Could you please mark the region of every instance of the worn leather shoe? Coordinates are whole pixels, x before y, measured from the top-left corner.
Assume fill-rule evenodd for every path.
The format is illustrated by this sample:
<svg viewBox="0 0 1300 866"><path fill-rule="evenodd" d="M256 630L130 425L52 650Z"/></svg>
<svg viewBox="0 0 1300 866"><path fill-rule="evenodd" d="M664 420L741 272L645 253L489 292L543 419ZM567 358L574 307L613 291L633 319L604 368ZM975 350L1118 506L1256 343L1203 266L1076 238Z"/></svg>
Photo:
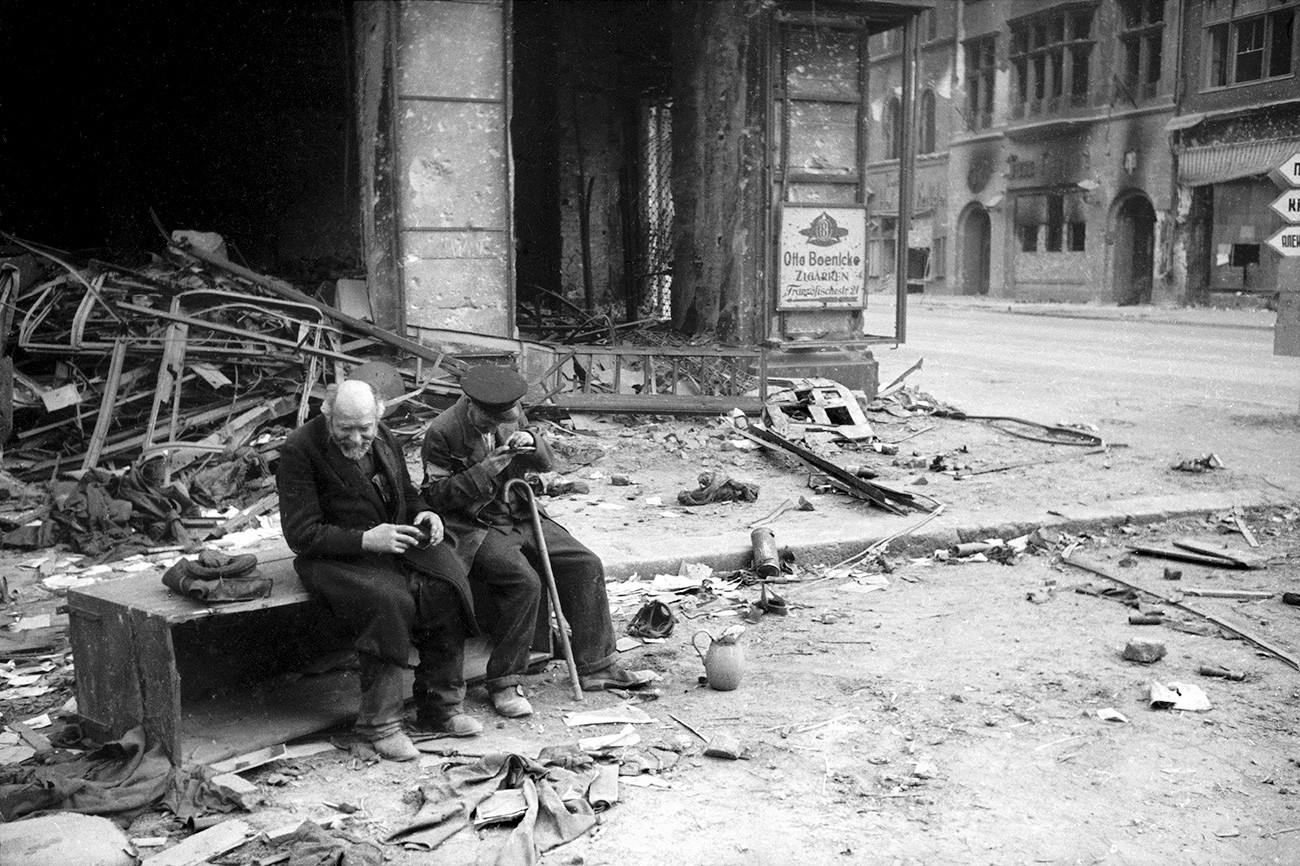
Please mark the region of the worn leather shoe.
<svg viewBox="0 0 1300 866"><path fill-rule="evenodd" d="M371 747L383 758L400 762L413 760L419 757L421 753L404 732L398 731L383 738L370 742Z"/></svg>
<svg viewBox="0 0 1300 866"><path fill-rule="evenodd" d="M492 704L497 713L508 718L514 718L530 715L534 712L530 703L523 695L522 687L517 685L492 692L490 696Z"/></svg>
<svg viewBox="0 0 1300 866"><path fill-rule="evenodd" d="M585 691L601 691L609 688L632 689L640 688L654 681L657 675L650 671L630 671L624 668L619 663L615 662L605 668L588 675L580 677L581 688Z"/></svg>
<svg viewBox="0 0 1300 866"><path fill-rule="evenodd" d="M437 735L456 737L470 737L475 736L482 732L484 726L478 721L465 713L458 713L444 719L427 719L423 717L417 717L417 726L423 731Z"/></svg>

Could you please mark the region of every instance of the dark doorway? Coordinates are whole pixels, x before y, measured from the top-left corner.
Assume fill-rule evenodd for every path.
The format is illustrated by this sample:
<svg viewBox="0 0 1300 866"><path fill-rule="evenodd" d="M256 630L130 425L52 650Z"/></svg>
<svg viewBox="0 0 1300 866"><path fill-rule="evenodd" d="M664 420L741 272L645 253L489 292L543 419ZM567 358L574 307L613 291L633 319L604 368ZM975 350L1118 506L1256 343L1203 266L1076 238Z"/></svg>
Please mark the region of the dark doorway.
<svg viewBox="0 0 1300 866"><path fill-rule="evenodd" d="M671 147L671 112L668 101L672 52L667 5L653 0L537 0L512 5L512 113L510 131L514 161L514 223L516 234L516 292L520 330L533 338L556 339L572 324L583 334L589 317L628 322L661 315L671 261L671 196L668 187Z"/></svg>
<svg viewBox="0 0 1300 866"><path fill-rule="evenodd" d="M978 204L971 207L964 218L961 235L962 245L961 259L962 263L961 276L962 293L968 295L988 295L990 288L991 254L991 221L986 209Z"/></svg>
<svg viewBox="0 0 1300 866"><path fill-rule="evenodd" d="M1113 297L1119 305L1150 304L1152 297L1155 213L1150 201L1143 194L1132 194L1121 203L1115 213L1113 235L1114 239L1113 258Z"/></svg>

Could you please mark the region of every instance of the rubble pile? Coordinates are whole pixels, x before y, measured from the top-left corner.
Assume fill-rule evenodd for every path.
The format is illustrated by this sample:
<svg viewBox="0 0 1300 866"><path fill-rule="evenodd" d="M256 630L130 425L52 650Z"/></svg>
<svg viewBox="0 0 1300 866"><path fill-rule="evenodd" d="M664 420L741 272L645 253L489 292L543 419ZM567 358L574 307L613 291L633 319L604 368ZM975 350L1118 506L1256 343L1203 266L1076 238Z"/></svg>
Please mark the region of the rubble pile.
<svg viewBox="0 0 1300 866"><path fill-rule="evenodd" d="M24 254L0 261L0 304L12 313L0 338L7 352L0 375L13 411L0 433L16 431L2 457L6 495L0 503L0 523L7 545L34 548L61 542L84 554L131 553L122 543L135 536L142 543L186 545L223 534L276 507L269 467L287 430L303 422L340 365L350 368L400 353L416 357L415 370L402 372L401 392L453 395L455 360L351 317L282 281L258 275L190 242L178 232L166 252L139 268L97 260L78 262L9 237Z"/></svg>

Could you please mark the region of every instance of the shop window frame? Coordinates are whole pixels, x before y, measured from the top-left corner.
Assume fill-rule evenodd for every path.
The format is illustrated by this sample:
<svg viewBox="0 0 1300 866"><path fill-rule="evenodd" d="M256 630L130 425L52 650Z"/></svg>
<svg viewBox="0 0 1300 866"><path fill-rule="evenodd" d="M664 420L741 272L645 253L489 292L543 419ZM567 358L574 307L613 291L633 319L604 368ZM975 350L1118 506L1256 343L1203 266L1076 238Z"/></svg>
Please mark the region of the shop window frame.
<svg viewBox="0 0 1300 866"><path fill-rule="evenodd" d="M965 114L968 127L972 130L989 129L993 124L997 59L997 34L993 33L971 38L965 42L966 74L966 99Z"/></svg>
<svg viewBox="0 0 1300 866"><path fill-rule="evenodd" d="M1122 81L1135 103L1158 96L1162 79L1164 54L1165 0L1121 0L1118 39L1120 49L1118 53L1123 62Z"/></svg>
<svg viewBox="0 0 1300 866"><path fill-rule="evenodd" d="M1202 46L1205 74L1202 90L1209 91L1260 84L1295 76L1294 49L1299 5L1289 5L1263 12L1208 23L1203 27ZM1242 78L1241 57L1250 54L1251 66L1258 65L1258 74ZM1252 32L1259 33L1259 47L1242 48L1242 38ZM1279 68L1279 62L1285 62L1285 68Z"/></svg>
<svg viewBox="0 0 1300 866"><path fill-rule="evenodd" d="M1016 120L1037 115L1053 115L1087 107L1091 104L1094 85L1093 55L1096 47L1097 2L1059 5L1009 22L1010 37L1008 58L1013 74L1010 105L1011 117Z"/></svg>

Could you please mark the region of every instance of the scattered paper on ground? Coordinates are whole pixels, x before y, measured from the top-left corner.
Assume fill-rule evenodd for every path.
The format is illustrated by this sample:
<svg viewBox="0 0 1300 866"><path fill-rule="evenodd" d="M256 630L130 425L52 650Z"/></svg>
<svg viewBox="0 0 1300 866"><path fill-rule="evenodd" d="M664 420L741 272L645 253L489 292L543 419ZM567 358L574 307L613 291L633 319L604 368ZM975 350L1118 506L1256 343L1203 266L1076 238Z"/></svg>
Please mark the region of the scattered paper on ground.
<svg viewBox="0 0 1300 866"><path fill-rule="evenodd" d="M1210 710L1211 706L1205 693L1199 686L1172 682L1166 686L1153 680L1150 690L1150 706L1154 709L1170 709L1202 712Z"/></svg>
<svg viewBox="0 0 1300 866"><path fill-rule="evenodd" d="M613 734L579 739L579 747L585 751L595 751L608 748L618 748L640 744L641 738L629 723L620 732Z"/></svg>

